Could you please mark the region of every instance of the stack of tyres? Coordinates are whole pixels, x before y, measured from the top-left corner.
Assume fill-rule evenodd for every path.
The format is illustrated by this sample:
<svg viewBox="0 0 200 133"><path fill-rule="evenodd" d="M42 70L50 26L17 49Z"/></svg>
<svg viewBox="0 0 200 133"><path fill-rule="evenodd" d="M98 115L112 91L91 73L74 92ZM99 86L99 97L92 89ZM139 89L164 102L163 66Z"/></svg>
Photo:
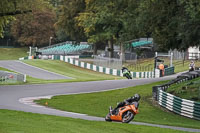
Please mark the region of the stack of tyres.
<svg viewBox="0 0 200 133"><path fill-rule="evenodd" d="M192 74L191 72L187 72L182 74L176 77L179 78L187 78L189 80L193 79L194 77L195 79L195 74Z"/></svg>

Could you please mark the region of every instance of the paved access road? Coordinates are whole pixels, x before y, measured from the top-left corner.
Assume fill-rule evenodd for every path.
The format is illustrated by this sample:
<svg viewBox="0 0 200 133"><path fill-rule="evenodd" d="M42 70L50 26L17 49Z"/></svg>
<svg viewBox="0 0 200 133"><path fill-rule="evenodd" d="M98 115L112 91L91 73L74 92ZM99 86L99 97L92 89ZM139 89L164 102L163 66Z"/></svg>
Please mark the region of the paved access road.
<svg viewBox="0 0 200 133"><path fill-rule="evenodd" d="M71 79L70 77L64 76L56 73L50 72L46 70L36 67L26 64L20 61L0 61L0 67L3 67L20 73L28 75L35 78L48 80L65 79Z"/></svg>
<svg viewBox="0 0 200 133"><path fill-rule="evenodd" d="M52 109L37 105L33 103L34 98L35 99L44 98L50 98L51 96L60 95L65 95L83 93L88 93L95 92L104 91L123 88L133 86L146 84L158 81L172 79L176 77L176 75L172 75L174 76L162 77L164 78L144 79L122 80L118 80L96 81L86 82L64 83L49 84L27 85L20 85L4 86L0 86L0 109L5 109L16 110L35 113L54 115L60 116L64 116L68 117L85 119L87 120L104 121L104 118L89 116L84 114L80 114L69 112L61 111L54 109ZM153 126L165 128L169 128L178 130L194 132L200 132L200 130L198 129L192 129L176 127L167 126L159 125L144 123L136 122L132 122L132 124L136 124L143 125Z"/></svg>

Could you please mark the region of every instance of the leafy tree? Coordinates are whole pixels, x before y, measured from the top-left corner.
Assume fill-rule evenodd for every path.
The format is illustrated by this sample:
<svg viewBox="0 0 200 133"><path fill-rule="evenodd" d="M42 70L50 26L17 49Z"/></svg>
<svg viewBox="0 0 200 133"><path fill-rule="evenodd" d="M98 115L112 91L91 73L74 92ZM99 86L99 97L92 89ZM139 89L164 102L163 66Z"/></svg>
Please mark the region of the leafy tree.
<svg viewBox="0 0 200 133"><path fill-rule="evenodd" d="M136 0L118 0L114 1L94 0L86 0L86 9L85 11L80 13L80 14L77 18L79 25L80 26L84 28L84 31L88 38L88 42L96 43L100 41L108 41L109 46L110 48L111 56L112 58L113 43L121 43L135 36L135 35L130 33L134 33L135 30L134 26L135 22L134 17L135 19L135 14L134 12L136 4ZM124 52L123 49L122 52Z"/></svg>
<svg viewBox="0 0 200 133"><path fill-rule="evenodd" d="M59 7L61 4L61 0L46 0L54 7Z"/></svg>
<svg viewBox="0 0 200 133"><path fill-rule="evenodd" d="M76 16L76 18L79 23L78 25L84 29L84 32L88 38L88 42L93 43L95 49L97 46L97 44L101 44L98 42L105 41L110 40L112 40L111 39L113 34L109 31L106 29L111 28L112 28L111 22L112 18L112 14L108 8L107 6L111 6L112 3L110 2L106 3L109 5L104 5L106 4L105 1L99 0L101 1L90 0L86 1L86 8L83 13L82 11L77 18ZM110 51L112 51L112 45L111 41L110 42ZM93 52L96 53L96 51Z"/></svg>
<svg viewBox="0 0 200 133"><path fill-rule="evenodd" d="M58 13L58 20L56 24L57 31L58 30L60 30L60 32L65 32L66 36L70 37L70 39L77 41L85 41L86 39L82 28L78 26L76 19L77 15L85 9L85 4L84 0L65 0L61 1L60 9Z"/></svg>
<svg viewBox="0 0 200 133"><path fill-rule="evenodd" d="M185 49L189 47L190 46L199 46L200 44L200 1L196 0L189 1L185 0L179 0L179 4L181 8L182 7L181 13L176 17L179 17L180 22L178 30L177 30L179 34L178 35L178 39L180 40L180 44L179 47L182 47L180 48Z"/></svg>
<svg viewBox="0 0 200 133"><path fill-rule="evenodd" d="M154 40L158 45L160 49L161 50L175 49L174 48L185 50L190 46L194 46L199 44L199 26L200 20L199 22L200 14L199 10L200 8L200 1L196 0L189 1L185 0L175 0L177 1L167 0L163 1L157 0L142 0L138 9L139 15L137 18L138 26L141 32L144 36L147 32L152 33L152 38L153 36Z"/></svg>
<svg viewBox="0 0 200 133"><path fill-rule="evenodd" d="M172 19L176 17L176 13L177 11L175 7L176 7L175 1L165 0L166 1L152 0L143 0L140 4L138 11L140 13L137 19L138 26L140 30L140 34L145 36L148 32L152 33L154 40L158 45L161 44L160 47L164 49L170 42L169 41L169 37L172 37L172 40L174 37L174 32L176 32L176 29L173 28L177 28L177 24L176 22L172 24Z"/></svg>
<svg viewBox="0 0 200 133"><path fill-rule="evenodd" d="M32 14L26 15L19 15L16 17L16 21L13 22L11 29L11 31L16 40L22 45L31 46L42 46L48 44L50 37L53 37L54 39L55 33L54 24L56 21L56 16L54 11L50 6L49 4L42 0L34 0L32 4Z"/></svg>
<svg viewBox="0 0 200 133"><path fill-rule="evenodd" d="M4 27L10 22L14 20L14 15L18 14L22 14L25 13L30 12L29 7L29 5L28 0L17 0L19 1L13 0L1 0L0 3L0 8L1 6L0 11L0 37L4 37L3 36Z"/></svg>

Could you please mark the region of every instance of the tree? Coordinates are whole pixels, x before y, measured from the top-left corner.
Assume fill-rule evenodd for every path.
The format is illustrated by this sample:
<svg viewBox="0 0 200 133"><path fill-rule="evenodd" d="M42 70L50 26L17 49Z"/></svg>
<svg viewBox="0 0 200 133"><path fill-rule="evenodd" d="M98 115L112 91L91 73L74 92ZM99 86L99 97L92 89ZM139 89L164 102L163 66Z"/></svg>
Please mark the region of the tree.
<svg viewBox="0 0 200 133"><path fill-rule="evenodd" d="M0 37L4 37L3 36L4 27L12 21L14 20L15 15L19 14L23 14L26 13L31 12L29 2L29 0L17 0L19 1L13 0L1 0L0 3L0 8L1 6L0 11Z"/></svg>
<svg viewBox="0 0 200 133"><path fill-rule="evenodd" d="M35 4L34 5L32 9L32 14L26 15L19 15L16 17L16 21L13 22L11 29L11 31L16 40L22 45L29 46L43 46L49 43L49 41L50 37L54 37L55 36L55 32L54 25L56 21L56 16L54 11L48 4L41 0L36 0L31 4Z"/></svg>
<svg viewBox="0 0 200 133"><path fill-rule="evenodd" d="M161 49L168 49L168 47L166 47L174 41L169 41L169 40L173 39L176 34L177 23L174 21L173 21L176 16L177 11L176 8L176 1L164 0L166 1L152 0L143 0L140 4L140 5L138 9L140 13L137 19L139 30L140 28L140 34L144 35L144 37L147 32L152 33L152 37L154 38L154 42L155 42L159 45Z"/></svg>
<svg viewBox="0 0 200 133"><path fill-rule="evenodd" d="M200 44L200 1L196 0L189 1L185 0L179 0L179 4L182 8L181 12L179 16L180 24L178 30L178 41L179 39L181 46L179 46L183 49L185 49L191 46L199 46Z"/></svg>
<svg viewBox="0 0 200 133"><path fill-rule="evenodd" d="M152 37L154 38L154 43L155 41L158 45L160 50L165 50L172 49L176 48L181 50L185 50L190 46L195 46L199 44L199 38L200 34L199 29L200 19L200 1L196 0L191 1L183 0L175 0L177 1L167 0L163 1L157 0L142 0L138 9L140 14L137 18L138 26L140 30L143 35L147 33L148 32L152 33Z"/></svg>
<svg viewBox="0 0 200 133"><path fill-rule="evenodd" d="M58 13L58 21L56 22L56 26L57 30L64 31L66 35L66 36L70 37L70 39L77 41L86 41L86 38L82 28L78 26L76 19L77 15L85 9L85 4L84 0L64 0L61 2L60 11Z"/></svg>
<svg viewBox="0 0 200 133"><path fill-rule="evenodd" d="M109 2L106 5L105 1L101 1L89 0L87 1L86 2L86 8L84 11L84 12L79 13L79 16L77 17L76 18L78 22L78 26L82 27L84 30L84 32L88 38L88 42L93 43L94 45L94 55L96 52L97 44L101 44L99 42L105 41L104 42L109 40L110 48L110 50L111 54L113 50L112 47L113 44L111 43L112 33L111 33L105 30L108 30L106 29L112 27L111 22L110 22L112 14L108 11L108 9L107 5L113 4Z"/></svg>
<svg viewBox="0 0 200 133"><path fill-rule="evenodd" d="M81 12L77 19L79 23L79 26L83 27L84 31L88 38L88 42L96 43L100 41L108 41L108 42L110 49L110 53L111 51L110 57L112 57L113 47L113 43L118 43L123 44L122 42L131 38L135 36L135 35L130 33L135 33L135 28L133 28L135 24L135 14L134 12L137 4L137 0L117 0L113 1L95 0L86 0L86 8L84 12ZM122 48L122 52L124 52L123 50Z"/></svg>

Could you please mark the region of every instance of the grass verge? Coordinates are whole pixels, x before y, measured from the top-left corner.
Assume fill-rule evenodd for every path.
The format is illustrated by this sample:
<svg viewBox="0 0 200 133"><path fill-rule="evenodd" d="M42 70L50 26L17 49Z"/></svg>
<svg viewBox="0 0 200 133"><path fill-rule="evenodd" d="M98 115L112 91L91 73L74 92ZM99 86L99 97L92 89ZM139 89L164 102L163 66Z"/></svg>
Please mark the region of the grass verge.
<svg viewBox="0 0 200 133"><path fill-rule="evenodd" d="M24 47L22 48L0 48L0 54L1 52L0 60L17 60L22 57L28 56L27 52L28 50L28 48Z"/></svg>
<svg viewBox="0 0 200 133"><path fill-rule="evenodd" d="M15 72L5 68L0 67L0 70L3 71L12 72L17 73Z"/></svg>
<svg viewBox="0 0 200 133"><path fill-rule="evenodd" d="M174 84L169 87L167 91L168 92L176 96L186 99L194 101L200 102L200 78L196 78L192 80L191 80L178 84Z"/></svg>
<svg viewBox="0 0 200 133"><path fill-rule="evenodd" d="M124 77L114 76L97 72L90 70L84 69L61 61L45 60L26 60L25 63L53 72L68 76L73 78L74 79L69 79L51 80L47 80L39 79L28 76L27 75L27 80L26 84L37 84L50 83L54 83L73 82L78 82L91 81L104 80L108 80L121 79ZM21 82L13 83L8 83L4 82L6 83L0 83L4 85L25 84ZM4 68L0 68L0 70L14 72Z"/></svg>
<svg viewBox="0 0 200 133"><path fill-rule="evenodd" d="M163 82L159 82L146 85L139 86L116 90L104 92L86 94L66 95L60 96L56 96L49 100L47 99L43 99L35 102L45 105L46 102L48 102L48 106L54 108L62 110L80 113L87 114L93 116L106 117L104 116L108 113L108 109L109 105L116 106L116 103L122 101L136 93L139 93L141 96L140 105L139 109L140 113L136 116L134 120L137 121L151 123L169 125L185 127L198 128L200 128L199 125L200 121L194 120L177 115L171 112L167 112L155 105L153 105L151 97L152 97L152 86L160 84L162 84L165 82L161 81Z"/></svg>
<svg viewBox="0 0 200 133"><path fill-rule="evenodd" d="M117 123L101 122L91 121L62 117L45 115L29 113L21 112L18 111L0 110L0 132L3 133L65 133L63 132L72 133L148 133L152 131L155 133L164 133L168 132L173 133L184 133L183 131L179 131L175 130L161 128L155 127L141 126L137 125L125 124Z"/></svg>
<svg viewBox="0 0 200 133"><path fill-rule="evenodd" d="M75 82L88 81L105 80L122 79L122 77L114 76L101 73L86 69L81 68L62 61L43 60L26 60L24 62L30 65L32 65L46 70L64 75L70 77L75 78L73 79L53 80L44 80L28 77L28 83L50 83L55 82L53 83L60 82Z"/></svg>

